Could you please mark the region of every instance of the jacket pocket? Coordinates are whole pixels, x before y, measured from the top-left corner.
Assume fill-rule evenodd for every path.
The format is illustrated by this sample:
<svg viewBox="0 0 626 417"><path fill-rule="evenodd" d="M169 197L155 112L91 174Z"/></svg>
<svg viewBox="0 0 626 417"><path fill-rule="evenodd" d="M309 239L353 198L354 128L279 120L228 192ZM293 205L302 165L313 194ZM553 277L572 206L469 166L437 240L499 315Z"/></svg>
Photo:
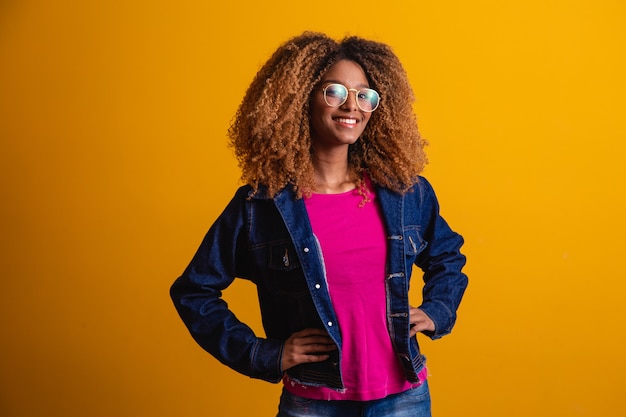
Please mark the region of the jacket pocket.
<svg viewBox="0 0 626 417"><path fill-rule="evenodd" d="M428 244L428 242L423 239L420 232L420 226L409 226L404 229L405 255L415 257L425 249Z"/></svg>
<svg viewBox="0 0 626 417"><path fill-rule="evenodd" d="M282 243L278 243L270 245L269 252L269 269L277 271L289 271L300 267L299 259L291 242L286 242Z"/></svg>
<svg viewBox="0 0 626 417"><path fill-rule="evenodd" d="M300 261L293 245L290 241L281 241L279 242L272 242L267 249L269 258L268 261L268 272L265 278L265 283L275 295L279 295L289 298L299 298L308 296L308 289Z"/></svg>

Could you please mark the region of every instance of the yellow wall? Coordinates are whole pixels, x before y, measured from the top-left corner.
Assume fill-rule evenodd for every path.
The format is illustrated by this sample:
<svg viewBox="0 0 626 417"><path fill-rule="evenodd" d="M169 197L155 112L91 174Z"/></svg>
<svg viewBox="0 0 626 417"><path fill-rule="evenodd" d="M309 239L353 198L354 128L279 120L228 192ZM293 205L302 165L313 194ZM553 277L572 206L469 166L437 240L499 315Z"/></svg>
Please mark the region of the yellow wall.
<svg viewBox="0 0 626 417"><path fill-rule="evenodd" d="M623 394L626 372L624 247L626 231L625 142L626 4L623 0L427 1L296 2L122 1L1 1L0 6L0 157L1 284L0 415L9 417L212 416L274 415L280 387L244 377L224 367L193 343L168 300L168 287L186 265L205 232L238 186L238 167L226 146L225 131L242 95L258 67L283 40L308 28L333 35L356 34L390 43L405 64L418 97L416 109L423 133L430 141L427 175L435 185L446 217L466 238L471 282L455 332L440 342L422 341L430 364L435 416L626 416ZM241 282L226 292L232 308L256 329L261 328L252 287Z"/></svg>

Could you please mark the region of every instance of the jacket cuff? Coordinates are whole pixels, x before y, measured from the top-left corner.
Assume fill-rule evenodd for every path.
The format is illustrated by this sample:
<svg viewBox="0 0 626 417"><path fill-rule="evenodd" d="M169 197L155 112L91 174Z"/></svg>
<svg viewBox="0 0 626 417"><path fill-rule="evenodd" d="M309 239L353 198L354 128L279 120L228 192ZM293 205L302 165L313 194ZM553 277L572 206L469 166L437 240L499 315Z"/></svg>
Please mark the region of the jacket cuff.
<svg viewBox="0 0 626 417"><path fill-rule="evenodd" d="M282 371L281 361L283 348L283 342L277 340L267 339L258 339L251 353L251 377L260 379L274 383L281 381L283 372Z"/></svg>
<svg viewBox="0 0 626 417"><path fill-rule="evenodd" d="M450 333L454 325L456 318L454 312L450 311L444 303L437 301L430 301L423 304L419 307L435 324L435 331L424 331L423 334L424 334L433 340L438 339Z"/></svg>

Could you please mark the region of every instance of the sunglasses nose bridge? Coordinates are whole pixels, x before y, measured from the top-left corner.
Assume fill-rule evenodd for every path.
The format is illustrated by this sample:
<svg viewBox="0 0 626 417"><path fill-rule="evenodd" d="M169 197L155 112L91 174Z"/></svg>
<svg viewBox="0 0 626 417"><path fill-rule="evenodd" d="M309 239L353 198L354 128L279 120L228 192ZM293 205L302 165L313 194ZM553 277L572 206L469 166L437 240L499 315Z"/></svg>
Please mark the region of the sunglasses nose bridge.
<svg viewBox="0 0 626 417"><path fill-rule="evenodd" d="M346 105L347 102L349 105L353 105L357 108L361 108L360 107L358 103L358 94L359 90L346 88L346 94L344 102L343 101L342 106ZM350 94L352 91L354 100L350 100Z"/></svg>

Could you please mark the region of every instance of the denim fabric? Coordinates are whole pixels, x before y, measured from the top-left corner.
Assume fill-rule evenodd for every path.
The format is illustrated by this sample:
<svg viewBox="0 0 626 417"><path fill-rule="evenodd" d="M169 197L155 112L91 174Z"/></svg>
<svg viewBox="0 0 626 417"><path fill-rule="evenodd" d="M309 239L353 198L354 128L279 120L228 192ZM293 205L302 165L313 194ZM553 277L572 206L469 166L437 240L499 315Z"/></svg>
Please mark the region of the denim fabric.
<svg viewBox="0 0 626 417"><path fill-rule="evenodd" d="M394 394L379 400L367 401L329 401L308 399L296 396L283 389L280 401L277 417L431 417L431 400L427 380L419 386L398 394Z"/></svg>
<svg viewBox="0 0 626 417"><path fill-rule="evenodd" d="M272 199L260 193L253 194L250 186L244 186L239 189L224 211L211 227L188 267L172 286L170 293L179 314L197 343L223 363L243 374L273 382L281 381L282 373L280 360L284 341L294 332L311 327L326 329L339 349L326 361L295 366L287 371L290 377L305 384L325 386L336 389L343 389L340 367L342 343L340 330L327 288L324 264L319 244L312 232L303 199L297 199L290 188L285 188ZM466 259L460 252L463 241L461 236L453 232L441 216L434 191L426 179L421 178L408 193L400 194L381 187L376 190L385 223L389 248L386 280L388 307L387 318L390 337L408 380L417 383L417 371L424 365L416 338L409 338L409 306L408 293L413 264L422 269L424 282L422 309L435 323L435 331L426 334L434 340L450 332L456 320L456 312L467 284L467 278L461 271ZM230 285L236 276L256 283L266 338L258 338L249 327L239 321L221 297L222 291Z"/></svg>

